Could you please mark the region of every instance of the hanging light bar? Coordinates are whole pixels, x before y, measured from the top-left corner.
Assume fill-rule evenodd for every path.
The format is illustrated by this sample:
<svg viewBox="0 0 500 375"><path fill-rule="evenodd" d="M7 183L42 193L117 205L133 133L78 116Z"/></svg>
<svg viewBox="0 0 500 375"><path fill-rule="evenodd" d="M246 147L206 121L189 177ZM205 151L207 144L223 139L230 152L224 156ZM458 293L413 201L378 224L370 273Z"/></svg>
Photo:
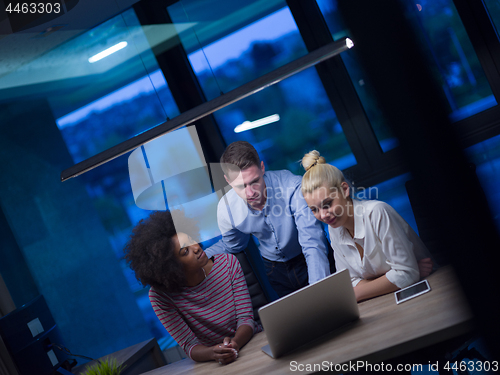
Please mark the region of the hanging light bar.
<svg viewBox="0 0 500 375"><path fill-rule="evenodd" d="M61 182L77 176L133 150L141 145L161 136L166 133L192 123L216 111L251 95L321 62L337 55L353 47L353 42L348 38L343 38L328 44L311 52L306 55L276 69L225 94L206 102L146 131L62 171L61 176Z"/></svg>
<svg viewBox="0 0 500 375"><path fill-rule="evenodd" d="M89 63L93 63L102 59L126 47L127 45L127 41L123 41L119 43L97 54L93 56L88 59Z"/></svg>

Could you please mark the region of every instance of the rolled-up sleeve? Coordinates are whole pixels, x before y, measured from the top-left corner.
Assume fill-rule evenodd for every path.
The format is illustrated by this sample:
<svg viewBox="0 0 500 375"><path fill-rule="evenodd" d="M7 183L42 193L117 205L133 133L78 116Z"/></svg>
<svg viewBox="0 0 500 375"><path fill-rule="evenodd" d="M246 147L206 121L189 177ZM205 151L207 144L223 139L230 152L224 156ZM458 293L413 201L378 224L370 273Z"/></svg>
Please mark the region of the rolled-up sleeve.
<svg viewBox="0 0 500 375"><path fill-rule="evenodd" d="M171 336L191 359L191 350L197 345L202 345L202 344L193 332L172 303L167 299L162 296L152 288L149 292L149 298L154 311L160 321Z"/></svg>
<svg viewBox="0 0 500 375"><path fill-rule="evenodd" d="M391 206L381 202L374 208L370 218L374 229L380 239L382 250L387 259L386 262L391 268L386 274L387 279L399 288L403 288L412 284L419 280L419 275L418 264L413 249L414 245L409 239L405 229L405 224L403 220L395 211Z"/></svg>
<svg viewBox="0 0 500 375"><path fill-rule="evenodd" d="M301 185L299 184L291 197L290 205L292 214L293 214L298 233L298 239L307 263L309 284L316 282L324 278L330 274L330 269L327 254L327 249L322 225L314 216L308 206L300 190Z"/></svg>

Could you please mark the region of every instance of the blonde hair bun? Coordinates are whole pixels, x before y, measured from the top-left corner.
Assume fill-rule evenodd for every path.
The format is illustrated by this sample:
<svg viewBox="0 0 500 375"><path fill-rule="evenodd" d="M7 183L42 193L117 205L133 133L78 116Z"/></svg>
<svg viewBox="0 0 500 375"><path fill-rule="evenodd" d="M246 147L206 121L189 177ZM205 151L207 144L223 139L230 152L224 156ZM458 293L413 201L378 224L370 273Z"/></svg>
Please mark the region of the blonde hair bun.
<svg viewBox="0 0 500 375"><path fill-rule="evenodd" d="M325 158L320 155L319 151L315 150L308 152L302 159L301 164L304 167L305 171L308 171L313 167L318 164L326 164Z"/></svg>

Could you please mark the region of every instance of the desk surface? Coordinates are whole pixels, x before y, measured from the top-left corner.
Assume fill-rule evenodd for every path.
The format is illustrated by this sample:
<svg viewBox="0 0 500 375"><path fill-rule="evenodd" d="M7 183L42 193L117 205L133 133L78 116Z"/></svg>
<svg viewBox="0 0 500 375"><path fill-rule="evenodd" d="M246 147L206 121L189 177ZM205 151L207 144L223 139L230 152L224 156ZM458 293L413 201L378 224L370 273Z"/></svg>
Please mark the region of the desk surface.
<svg viewBox="0 0 500 375"><path fill-rule="evenodd" d="M349 329L326 336L317 341L278 359L272 359L261 351L261 347L267 344L265 332L257 334L240 352L240 357L234 362L226 366L221 366L214 362L196 363L188 358L146 373L148 375L179 374L248 374L252 373L263 374L281 374L291 372L291 362L295 360L297 364L321 364L324 360L330 364L339 364L359 360L367 361L372 364L405 354L460 335L470 330L472 315L464 298L452 269L448 267L443 267L427 278L432 291L401 304L397 305L393 293L359 303L360 319L351 325ZM292 373L310 373L315 371L295 371Z"/></svg>

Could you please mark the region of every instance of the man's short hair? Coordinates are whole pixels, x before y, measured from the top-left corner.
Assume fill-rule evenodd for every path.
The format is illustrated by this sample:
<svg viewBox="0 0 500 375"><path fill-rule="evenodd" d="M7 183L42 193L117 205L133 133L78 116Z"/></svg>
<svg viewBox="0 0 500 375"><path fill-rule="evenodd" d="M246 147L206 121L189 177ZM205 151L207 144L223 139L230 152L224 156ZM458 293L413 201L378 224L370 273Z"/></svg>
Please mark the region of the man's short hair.
<svg viewBox="0 0 500 375"><path fill-rule="evenodd" d="M227 176L229 172L234 171L238 172L254 165L260 167L261 162L258 154L254 147L249 143L245 141L237 141L230 144L226 149L223 154L221 158L221 164L225 175Z"/></svg>

